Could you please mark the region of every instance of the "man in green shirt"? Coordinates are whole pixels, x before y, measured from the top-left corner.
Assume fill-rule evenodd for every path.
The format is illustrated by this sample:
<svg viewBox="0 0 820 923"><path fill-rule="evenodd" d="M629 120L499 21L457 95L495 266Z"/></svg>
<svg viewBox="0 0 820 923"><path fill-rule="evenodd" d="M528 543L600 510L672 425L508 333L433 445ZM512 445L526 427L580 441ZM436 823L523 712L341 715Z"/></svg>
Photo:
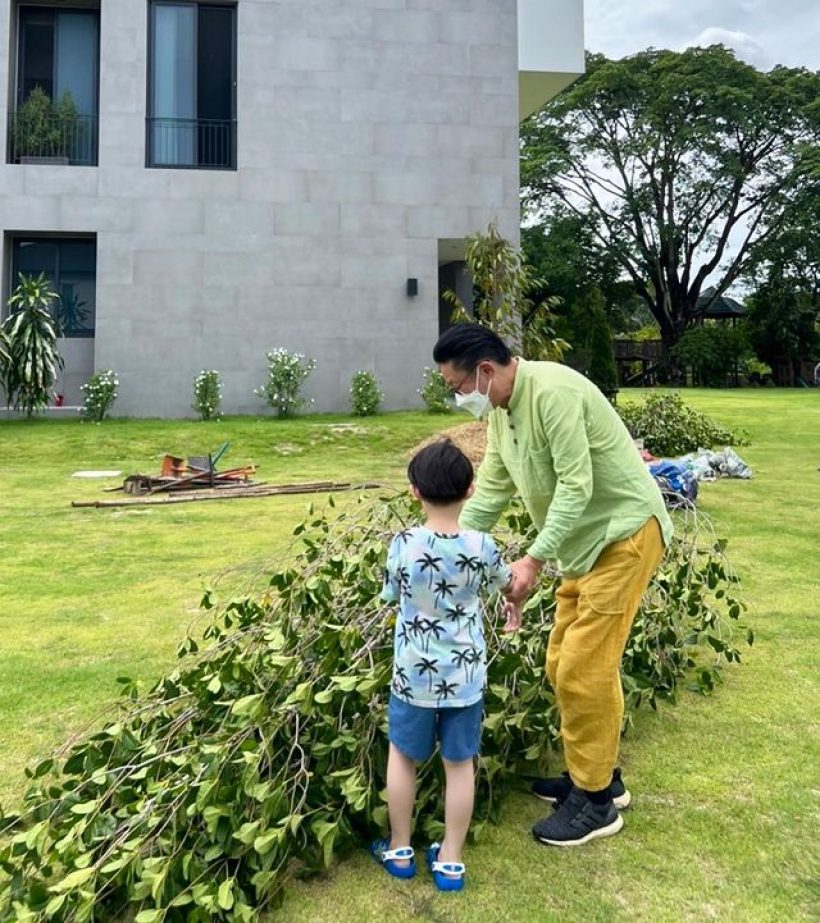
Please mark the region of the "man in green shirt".
<svg viewBox="0 0 820 923"><path fill-rule="evenodd" d="M467 323L452 327L439 338L432 355L458 404L480 418L488 416L487 450L478 473L477 489L462 511L461 526L488 532L515 493L521 495L539 533L525 555L511 565L515 580L511 598L518 603L531 594L545 561L556 561L562 575L547 655L547 671L561 716L561 729L567 774L535 782L534 793L560 806L551 816L537 822L532 831L539 841L552 845L576 845L618 832L623 824L618 808L628 805L630 797L616 768L623 711L620 664L634 615L674 530L660 493L616 411L592 382L568 367L553 362L535 362L513 357L505 343L487 328Z"/></svg>

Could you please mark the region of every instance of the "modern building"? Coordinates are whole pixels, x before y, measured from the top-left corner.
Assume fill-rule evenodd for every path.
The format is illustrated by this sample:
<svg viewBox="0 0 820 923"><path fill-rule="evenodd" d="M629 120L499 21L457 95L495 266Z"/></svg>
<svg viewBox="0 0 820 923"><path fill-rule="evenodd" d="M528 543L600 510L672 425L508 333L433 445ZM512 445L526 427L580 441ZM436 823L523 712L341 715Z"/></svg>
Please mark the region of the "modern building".
<svg viewBox="0 0 820 923"><path fill-rule="evenodd" d="M518 240L518 121L576 78L583 68L582 0L160 0L0 0L0 234L3 306L19 272L47 271L59 292L66 369L59 388L68 404L80 402L79 386L96 369L113 368L121 378L117 413L142 416L191 414L192 380L200 369L218 369L224 380L223 410L255 413L263 407L253 391L265 378L266 351L282 345L318 360L306 390L321 411L347 408L351 374L362 367L376 372L392 409L412 406L441 323L440 286L459 286L465 237L495 220L506 236Z"/></svg>

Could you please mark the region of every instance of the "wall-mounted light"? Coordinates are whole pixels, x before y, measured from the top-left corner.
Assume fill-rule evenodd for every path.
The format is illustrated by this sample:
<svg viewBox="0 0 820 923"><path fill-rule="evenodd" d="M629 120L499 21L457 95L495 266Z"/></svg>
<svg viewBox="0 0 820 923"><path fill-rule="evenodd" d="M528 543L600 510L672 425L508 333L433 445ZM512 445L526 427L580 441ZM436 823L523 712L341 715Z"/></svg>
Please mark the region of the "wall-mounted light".
<svg viewBox="0 0 820 923"><path fill-rule="evenodd" d="M407 278L406 283L407 296L411 297L418 295L418 278Z"/></svg>

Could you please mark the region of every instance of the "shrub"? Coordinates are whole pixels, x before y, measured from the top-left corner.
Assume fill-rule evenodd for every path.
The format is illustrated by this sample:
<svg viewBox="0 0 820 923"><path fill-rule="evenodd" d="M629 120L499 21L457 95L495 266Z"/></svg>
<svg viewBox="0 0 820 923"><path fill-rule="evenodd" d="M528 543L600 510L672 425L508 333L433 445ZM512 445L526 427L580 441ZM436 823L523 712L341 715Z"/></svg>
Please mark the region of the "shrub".
<svg viewBox="0 0 820 923"><path fill-rule="evenodd" d="M748 444L748 435L742 431L733 432L684 404L679 394L674 392L655 392L647 395L643 403L629 403L617 409L634 438L643 438L646 450L659 457L673 457L716 445L739 445Z"/></svg>
<svg viewBox="0 0 820 923"><path fill-rule="evenodd" d="M425 367L424 372L424 378L422 388L417 391L425 403L429 412L441 414L453 412L453 402L452 395L441 373L436 369Z"/></svg>
<svg viewBox="0 0 820 923"><path fill-rule="evenodd" d="M613 397L618 387L617 373L612 342L612 335L604 307L604 302L600 292L596 290L590 295L588 343L589 353L589 376L606 396Z"/></svg>
<svg viewBox="0 0 820 923"><path fill-rule="evenodd" d="M286 349L281 347L267 353L267 357L269 365L267 382L253 392L265 401L282 417L290 416L307 403L313 404L312 398L309 401L299 396L305 380L316 367L315 360L306 358L303 354L290 352Z"/></svg>
<svg viewBox="0 0 820 923"><path fill-rule="evenodd" d="M0 347L0 373L8 404L25 412L28 417L48 406L54 385L65 364L57 349L57 340L63 333L52 312L60 297L52 289L44 272L34 278L20 273L18 284L8 300L10 314L0 327L2 343Z"/></svg>
<svg viewBox="0 0 820 923"><path fill-rule="evenodd" d="M92 375L88 382L80 387L84 396L84 405L80 412L84 420L99 423L105 418L118 395L117 388L119 384L116 373L111 370L103 370Z"/></svg>
<svg viewBox="0 0 820 923"><path fill-rule="evenodd" d="M219 409L222 396L222 386L219 372L215 370L202 370L195 378L193 383L194 393L194 400L193 407L199 415L201 420L206 421L219 418L223 415Z"/></svg>
<svg viewBox="0 0 820 923"><path fill-rule="evenodd" d="M772 375L772 369L770 365L760 360L756 357L752 357L747 359L744 364L744 369L749 382L753 384L763 384L771 381Z"/></svg>
<svg viewBox="0 0 820 923"><path fill-rule="evenodd" d="M0 820L0 919L38 921L134 918L138 921L251 921L276 900L297 867L302 874L328 867L334 857L385 827L386 712L392 663L392 609L379 600L388 537L417 518L417 512L405 494L347 505L343 514L313 513L297 530L305 545L273 572L269 589L257 598L236 598L219 608L199 641L189 636L180 647L181 664L147 692L123 677L123 701L101 728L67 746L58 760L46 760L32 770L23 813ZM729 628L742 613L734 578L714 537L687 531L677 537L649 592L626 648L624 683L627 709L673 696L681 680L687 676L705 693L714 687L721 663L740 659ZM558 738L557 710L542 668L554 609L554 582L546 576L527 606L521 634L504 637L497 607L488 619L488 684L473 833L498 816L506 793L520 785L520 775L542 773ZM419 769L417 827L432 839L441 835L441 761L429 760ZM529 521L520 507L512 512L506 551L511 560L527 548ZM214 608L212 593L206 592L203 607Z"/></svg>
<svg viewBox="0 0 820 923"><path fill-rule="evenodd" d="M351 384L350 393L353 416L366 416L376 414L384 396L380 389L378 381L373 372L361 370L354 373Z"/></svg>
<svg viewBox="0 0 820 923"><path fill-rule="evenodd" d="M670 351L670 359L692 369L693 384L700 384L711 387L720 387L726 384L727 378L750 353L747 335L743 327L730 327L723 324L699 325L688 328Z"/></svg>

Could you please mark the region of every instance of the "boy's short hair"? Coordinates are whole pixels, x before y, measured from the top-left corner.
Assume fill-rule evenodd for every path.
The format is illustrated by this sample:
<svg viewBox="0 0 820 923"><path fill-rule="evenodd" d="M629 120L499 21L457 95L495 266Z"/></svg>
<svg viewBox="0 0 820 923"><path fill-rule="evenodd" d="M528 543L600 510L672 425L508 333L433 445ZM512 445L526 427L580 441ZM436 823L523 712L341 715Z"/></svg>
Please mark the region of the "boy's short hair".
<svg viewBox="0 0 820 923"><path fill-rule="evenodd" d="M423 499L429 503L443 505L458 502L466 497L474 478L474 470L470 459L449 439L443 439L427 445L416 453L411 460L408 467L408 478Z"/></svg>

